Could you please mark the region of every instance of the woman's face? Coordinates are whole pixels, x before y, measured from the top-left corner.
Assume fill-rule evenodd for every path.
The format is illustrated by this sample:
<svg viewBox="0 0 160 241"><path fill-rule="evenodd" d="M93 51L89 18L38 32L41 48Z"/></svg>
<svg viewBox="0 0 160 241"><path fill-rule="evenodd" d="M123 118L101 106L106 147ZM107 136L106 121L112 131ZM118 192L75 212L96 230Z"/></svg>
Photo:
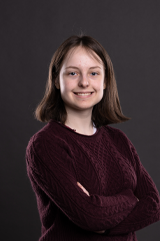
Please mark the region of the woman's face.
<svg viewBox="0 0 160 241"><path fill-rule="evenodd" d="M61 96L64 102L66 109L70 108L78 110L84 110L91 109L92 111L93 106L100 102L103 96L103 89L105 89L104 79L105 75L103 64L101 60L98 55L95 54L101 62L100 63L90 54L83 48L80 46L75 48L73 52L71 52L73 49L70 50L66 58L63 63L59 76L59 80ZM83 96L83 95L78 96L75 92L89 92L89 93L93 92L92 94Z"/></svg>

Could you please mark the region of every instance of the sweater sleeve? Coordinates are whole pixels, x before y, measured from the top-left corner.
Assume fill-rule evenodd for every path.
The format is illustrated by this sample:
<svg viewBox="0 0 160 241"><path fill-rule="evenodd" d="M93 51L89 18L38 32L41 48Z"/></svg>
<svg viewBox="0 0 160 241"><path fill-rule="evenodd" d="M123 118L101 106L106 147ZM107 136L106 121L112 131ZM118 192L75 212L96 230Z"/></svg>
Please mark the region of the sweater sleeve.
<svg viewBox="0 0 160 241"><path fill-rule="evenodd" d="M127 217L127 215L131 212L138 202L136 197L131 189L124 190L120 193L113 196L108 196L108 197L90 194L89 196L83 192L81 188L77 184L78 180L77 180L72 157L66 142L64 143L58 139L52 141L44 141L44 137L40 138L31 138L26 149L26 160L28 176L35 192L36 191L39 187L59 209L75 224L83 229L90 231L99 231L109 229L115 226ZM38 188L34 188L36 184Z"/></svg>
<svg viewBox="0 0 160 241"><path fill-rule="evenodd" d="M127 233L139 230L151 224L160 220L160 196L155 184L152 179L143 166L140 160L136 150L132 143L131 142L125 134L124 135L124 136L128 144L129 150L131 154L130 159L131 157L132 161L137 177L137 185L136 189L134 193L136 197L138 197L139 201L136 206L128 216L119 224L115 227L110 230L110 235L115 235Z"/></svg>

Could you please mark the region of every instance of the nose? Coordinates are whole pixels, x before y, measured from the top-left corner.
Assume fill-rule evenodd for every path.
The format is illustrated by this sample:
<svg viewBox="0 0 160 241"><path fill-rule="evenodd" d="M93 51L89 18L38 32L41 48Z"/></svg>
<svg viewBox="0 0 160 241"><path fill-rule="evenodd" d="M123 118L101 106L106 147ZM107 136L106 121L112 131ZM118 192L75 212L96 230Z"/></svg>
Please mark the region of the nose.
<svg viewBox="0 0 160 241"><path fill-rule="evenodd" d="M85 87L89 85L89 81L87 77L83 75L81 75L79 81L79 86L81 86Z"/></svg>

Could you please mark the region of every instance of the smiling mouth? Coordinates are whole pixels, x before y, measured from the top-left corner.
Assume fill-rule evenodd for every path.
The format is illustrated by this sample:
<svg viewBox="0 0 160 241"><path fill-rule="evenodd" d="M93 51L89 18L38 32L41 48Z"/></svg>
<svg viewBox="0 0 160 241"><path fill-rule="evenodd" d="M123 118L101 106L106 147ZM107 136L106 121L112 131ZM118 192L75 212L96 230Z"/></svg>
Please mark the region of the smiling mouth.
<svg viewBox="0 0 160 241"><path fill-rule="evenodd" d="M94 92L82 93L76 93L74 92L75 95L84 96L90 95Z"/></svg>

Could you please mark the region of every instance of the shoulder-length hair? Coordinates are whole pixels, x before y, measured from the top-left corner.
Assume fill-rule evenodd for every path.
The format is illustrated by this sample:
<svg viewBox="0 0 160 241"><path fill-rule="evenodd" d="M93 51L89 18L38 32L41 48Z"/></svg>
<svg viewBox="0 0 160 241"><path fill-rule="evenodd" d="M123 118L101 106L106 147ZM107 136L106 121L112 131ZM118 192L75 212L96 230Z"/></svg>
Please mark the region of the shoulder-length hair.
<svg viewBox="0 0 160 241"><path fill-rule="evenodd" d="M36 108L34 114L36 119L42 122L47 122L52 119L58 121L59 121L64 125L67 119L67 114L64 103L61 97L60 90L56 88L55 83L58 80L60 71L64 60L67 56L70 49L80 46L84 47L90 53L99 61L96 57L95 53L99 56L103 63L105 71L105 81L106 87L103 91L103 97L100 102L93 106L91 118L97 128L105 125L123 122L132 119L123 115L119 99L117 87L113 65L110 58L108 54L102 45L92 37L81 34L79 35L74 35L65 40L56 51L53 56L49 68L49 75L47 80L45 93L43 98Z"/></svg>

